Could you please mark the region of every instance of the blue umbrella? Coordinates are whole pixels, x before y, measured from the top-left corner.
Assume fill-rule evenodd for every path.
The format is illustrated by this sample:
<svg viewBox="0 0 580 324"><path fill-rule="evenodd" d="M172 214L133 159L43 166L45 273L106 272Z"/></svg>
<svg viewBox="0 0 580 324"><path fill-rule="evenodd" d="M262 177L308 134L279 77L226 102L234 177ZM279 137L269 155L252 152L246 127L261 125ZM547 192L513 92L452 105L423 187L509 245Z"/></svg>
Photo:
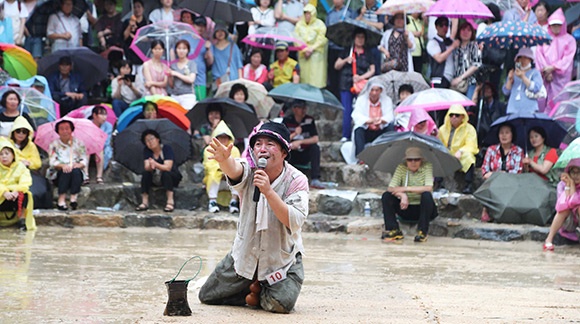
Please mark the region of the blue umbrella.
<svg viewBox="0 0 580 324"><path fill-rule="evenodd" d="M142 118L142 105L137 105L139 106L134 106L130 107L123 112L119 117L117 121L117 125L116 129L120 132L124 130L126 128L132 123L136 120L139 119L140 114Z"/></svg>
<svg viewBox="0 0 580 324"><path fill-rule="evenodd" d="M519 21L516 22L511 21L507 22L496 22L485 28L485 30L478 36L476 40L488 47L507 49L517 49L523 47L530 47L550 43L552 39L550 35L544 30L540 26L528 24L527 22Z"/></svg>
<svg viewBox="0 0 580 324"><path fill-rule="evenodd" d="M505 123L509 123L515 127L516 131L514 144L515 144L527 150L527 147L532 147L529 145L528 134L529 129L538 126L543 128L547 135L545 142L546 145L551 147L558 148L567 134L566 130L559 122L554 120L544 113L515 113L499 118L492 124L484 143L488 145L496 144L499 142L498 135L500 126Z"/></svg>

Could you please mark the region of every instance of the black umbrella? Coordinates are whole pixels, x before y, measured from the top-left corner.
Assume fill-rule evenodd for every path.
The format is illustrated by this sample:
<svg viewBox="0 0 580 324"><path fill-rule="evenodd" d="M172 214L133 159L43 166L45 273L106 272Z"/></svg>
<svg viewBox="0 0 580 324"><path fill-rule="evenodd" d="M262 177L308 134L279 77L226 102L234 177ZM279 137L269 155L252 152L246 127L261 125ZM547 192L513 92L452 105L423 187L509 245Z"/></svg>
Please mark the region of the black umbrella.
<svg viewBox="0 0 580 324"><path fill-rule="evenodd" d="M50 15L60 10L60 1L54 0L48 0L34 8L34 10L27 20L25 25L32 36L38 37L42 37L46 36L47 24ZM73 0L73 9L72 14L79 18L81 18L88 9L88 5L85 0Z"/></svg>
<svg viewBox="0 0 580 324"><path fill-rule="evenodd" d="M81 74L86 88L90 88L97 83L107 78L107 73L109 64L108 60L85 47L72 48L62 49L45 56L38 61L38 74L48 77L52 73L59 70L58 63L61 57L68 56L70 57L73 63L73 71Z"/></svg>
<svg viewBox="0 0 580 324"><path fill-rule="evenodd" d="M389 132L380 136L362 151L357 157L374 170L393 173L399 164L403 162L406 149L410 147L416 147L420 148L424 159L433 165L433 175L439 177L451 176L462 167L458 159L454 157L438 138L420 134L413 132Z"/></svg>
<svg viewBox="0 0 580 324"><path fill-rule="evenodd" d="M143 172L144 163L143 152L145 147L141 141L141 136L144 131L150 129L155 130L161 136L161 144L168 145L172 147L174 154L174 163L178 166L188 160L192 152L191 147L190 136L183 130L167 119L162 119L146 120L144 119L138 120L117 135L114 141L114 159L135 173L140 174Z"/></svg>
<svg viewBox="0 0 580 324"><path fill-rule="evenodd" d="M243 0L183 0L177 5L180 7L192 10L200 14L213 19L214 20L220 20L226 23L230 24L238 22L254 21L250 10L250 6Z"/></svg>
<svg viewBox="0 0 580 324"><path fill-rule="evenodd" d="M286 102L290 102L296 99L300 99L306 101L311 106L319 106L322 108L330 108L344 110L341 102L329 91L325 89L318 88L308 84L285 83L273 89L269 92L269 96L277 100Z"/></svg>
<svg viewBox="0 0 580 324"><path fill-rule="evenodd" d="M567 24L572 24L580 18L580 3L578 3L568 8L565 12L565 16Z"/></svg>
<svg viewBox="0 0 580 324"><path fill-rule="evenodd" d="M349 18L345 18L344 20L328 26L326 36L329 40L342 47L348 48L353 45L353 39L354 41L353 32L359 28L365 30L366 36L366 46L371 47L377 46L380 42L382 37L382 33L380 30L361 21Z"/></svg>
<svg viewBox="0 0 580 324"><path fill-rule="evenodd" d="M556 201L556 191L552 188L542 179L534 173L514 174L499 172L495 172L477 190L474 195L488 210L490 215L496 221L500 223L524 223L544 226L553 214Z"/></svg>
<svg viewBox="0 0 580 324"><path fill-rule="evenodd" d="M255 112L246 104L237 102L229 98L209 98L198 102L186 115L191 122L192 129L199 129L201 125L208 122L207 119L207 112L209 108L220 107L222 119L223 119L231 130L236 138L244 138L248 136L252 130L259 122Z"/></svg>
<svg viewBox="0 0 580 324"><path fill-rule="evenodd" d="M567 131L562 124L543 113L515 113L499 118L493 122L484 143L488 145L493 145L499 143L498 135L500 126L505 123L513 125L516 130L515 139L514 143L522 148L528 150L526 149L532 145L529 145L528 132L531 128L538 126L544 128L547 135L545 143L548 146L558 148L563 140L567 135Z"/></svg>

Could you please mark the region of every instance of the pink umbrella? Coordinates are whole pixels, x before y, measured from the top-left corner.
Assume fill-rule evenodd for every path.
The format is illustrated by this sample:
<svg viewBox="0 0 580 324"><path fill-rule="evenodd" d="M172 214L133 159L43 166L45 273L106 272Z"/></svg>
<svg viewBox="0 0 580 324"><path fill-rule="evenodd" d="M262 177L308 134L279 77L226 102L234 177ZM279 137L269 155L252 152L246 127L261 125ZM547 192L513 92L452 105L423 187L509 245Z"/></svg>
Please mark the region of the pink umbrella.
<svg viewBox="0 0 580 324"><path fill-rule="evenodd" d="M86 105L78 108L70 112L66 116L73 118L84 118L88 119L92 113L92 109L97 105ZM100 106L104 107L107 111L107 120L111 125L115 125L117 118L114 112L109 104L101 103Z"/></svg>
<svg viewBox="0 0 580 324"><path fill-rule="evenodd" d="M262 27L257 29L255 34L249 35L244 38L242 42L252 46L269 50L275 50L276 42L280 41L284 41L288 43L288 49L291 51L299 51L307 47L307 44L300 40L295 37L293 33L287 30L282 29L278 29L278 27Z"/></svg>
<svg viewBox="0 0 580 324"><path fill-rule="evenodd" d="M87 119L79 119L68 117L64 117L53 122L43 124L39 126L36 133L36 137L34 141L39 147L48 152L50 144L60 137L55 131L55 124L62 120L67 120L73 123L75 129L72 136L78 139L85 145L88 156L102 151L107 139L107 134L98 127L91 121Z"/></svg>
<svg viewBox="0 0 580 324"><path fill-rule="evenodd" d="M438 88L432 88L430 89L417 92L402 101L395 111L398 113L412 111L417 108L421 108L427 111L432 111L448 109L452 104L460 104L465 107L470 106L476 106L471 100L461 93L454 90Z"/></svg>
<svg viewBox="0 0 580 324"><path fill-rule="evenodd" d="M454 18L470 18L474 19L479 18L492 18L494 17L492 13L485 4L478 0L439 0L432 6L429 9L425 14L427 16Z"/></svg>

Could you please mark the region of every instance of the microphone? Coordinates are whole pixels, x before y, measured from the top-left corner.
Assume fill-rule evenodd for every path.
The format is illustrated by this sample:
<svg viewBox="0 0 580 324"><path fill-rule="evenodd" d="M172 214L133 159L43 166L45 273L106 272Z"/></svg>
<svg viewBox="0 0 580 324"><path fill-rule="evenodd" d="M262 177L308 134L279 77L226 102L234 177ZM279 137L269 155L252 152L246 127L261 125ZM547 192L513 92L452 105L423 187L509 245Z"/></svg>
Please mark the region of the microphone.
<svg viewBox="0 0 580 324"><path fill-rule="evenodd" d="M267 159L263 158L260 158L258 159L257 168L262 170L265 169L265 168L267 164ZM255 187L255 190L253 196L253 200L254 202L258 202L260 197L260 191L258 187Z"/></svg>

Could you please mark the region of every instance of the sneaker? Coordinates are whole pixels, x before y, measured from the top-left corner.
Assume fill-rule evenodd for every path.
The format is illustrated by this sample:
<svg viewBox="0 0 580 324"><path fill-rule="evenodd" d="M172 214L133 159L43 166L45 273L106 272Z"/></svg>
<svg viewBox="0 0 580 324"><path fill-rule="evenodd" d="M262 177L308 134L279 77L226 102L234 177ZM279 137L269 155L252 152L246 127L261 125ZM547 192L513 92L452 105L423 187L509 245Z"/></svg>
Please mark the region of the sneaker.
<svg viewBox="0 0 580 324"><path fill-rule="evenodd" d="M217 202L212 200L209 203L208 211L212 213L216 213L220 211L220 209L218 205L217 206Z"/></svg>
<svg viewBox="0 0 580 324"><path fill-rule="evenodd" d="M341 143L347 142L350 140L348 138L344 137L343 136L340 140Z"/></svg>
<svg viewBox="0 0 580 324"><path fill-rule="evenodd" d="M423 231L419 231L417 235L415 236L414 241L415 242L423 242L427 241L427 233L426 235Z"/></svg>
<svg viewBox="0 0 580 324"><path fill-rule="evenodd" d="M387 232L383 232L381 239L386 241L401 240L404 238L402 231L399 229L394 229L396 230L391 230Z"/></svg>
<svg viewBox="0 0 580 324"><path fill-rule="evenodd" d="M551 243L545 242L543 245L543 251L545 252L549 252L554 251L554 245Z"/></svg>
<svg viewBox="0 0 580 324"><path fill-rule="evenodd" d="M323 183L318 179L313 179L310 185L311 188L320 189L324 189L325 187Z"/></svg>
<svg viewBox="0 0 580 324"><path fill-rule="evenodd" d="M229 212L233 214L239 213L239 202L235 200L232 200L230 203L229 208Z"/></svg>

